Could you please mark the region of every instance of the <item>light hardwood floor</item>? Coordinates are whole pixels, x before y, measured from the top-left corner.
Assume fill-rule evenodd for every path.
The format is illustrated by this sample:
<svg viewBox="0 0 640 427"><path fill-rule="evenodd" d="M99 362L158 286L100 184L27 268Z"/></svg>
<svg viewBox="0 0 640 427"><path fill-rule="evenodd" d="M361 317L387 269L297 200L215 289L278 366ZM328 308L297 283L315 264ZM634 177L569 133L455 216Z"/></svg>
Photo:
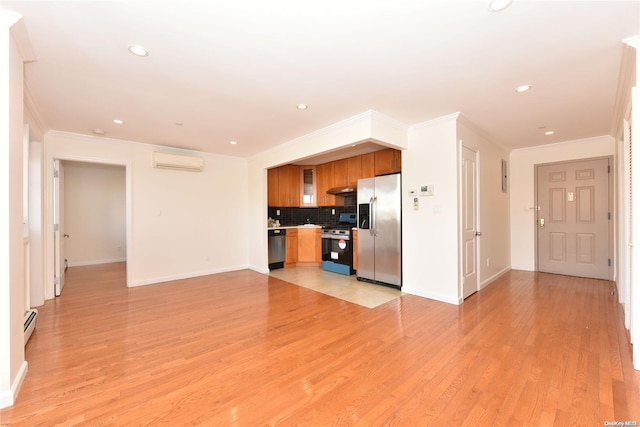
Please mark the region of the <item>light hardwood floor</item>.
<svg viewBox="0 0 640 427"><path fill-rule="evenodd" d="M126 288L124 264L70 268L62 296L41 306L38 326L25 351L30 368L15 405L0 412L2 426L137 425L242 425L335 425L602 426L608 421L640 421L640 372L632 370L631 351L610 282L517 271L510 272L457 307L406 294L370 309L248 270L135 288Z"/></svg>

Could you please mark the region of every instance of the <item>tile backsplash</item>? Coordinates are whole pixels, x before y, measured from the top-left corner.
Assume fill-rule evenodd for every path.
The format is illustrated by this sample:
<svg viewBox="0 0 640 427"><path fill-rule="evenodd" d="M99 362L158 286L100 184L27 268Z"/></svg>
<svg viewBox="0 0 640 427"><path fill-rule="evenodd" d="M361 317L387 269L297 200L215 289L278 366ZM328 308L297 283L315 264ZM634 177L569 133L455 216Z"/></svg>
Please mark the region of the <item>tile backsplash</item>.
<svg viewBox="0 0 640 427"><path fill-rule="evenodd" d="M268 216L279 221L282 226L301 225L305 223L309 223L326 226L330 226L337 225L340 213L354 213L357 211L356 200L356 194L345 195L345 206L309 208L285 207L268 207ZM280 210L280 215L277 215L277 210ZM332 213L334 210L335 214Z"/></svg>

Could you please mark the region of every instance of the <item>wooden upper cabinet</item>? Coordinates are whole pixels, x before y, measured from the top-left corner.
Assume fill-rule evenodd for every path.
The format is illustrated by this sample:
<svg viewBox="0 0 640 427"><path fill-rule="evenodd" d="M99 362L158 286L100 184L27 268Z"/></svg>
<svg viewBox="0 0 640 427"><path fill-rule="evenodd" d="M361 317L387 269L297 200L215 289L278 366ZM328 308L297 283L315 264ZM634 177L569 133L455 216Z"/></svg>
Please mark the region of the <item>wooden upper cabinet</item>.
<svg viewBox="0 0 640 427"><path fill-rule="evenodd" d="M333 162L333 172L334 176L333 181L333 187L339 187L348 185L348 159L343 159L339 160Z"/></svg>
<svg viewBox="0 0 640 427"><path fill-rule="evenodd" d="M268 169L268 206L279 207L279 172L278 168Z"/></svg>
<svg viewBox="0 0 640 427"><path fill-rule="evenodd" d="M401 151L389 148L371 153L351 157L315 166L308 166L286 165L268 170L268 206L280 207L327 206L344 206L344 196L327 195L327 190L334 187L357 186L358 179L399 172L401 171Z"/></svg>
<svg viewBox="0 0 640 427"><path fill-rule="evenodd" d="M361 155L361 174L360 178L369 178L375 176L375 153L370 153Z"/></svg>
<svg viewBox="0 0 640 427"><path fill-rule="evenodd" d="M293 165L286 165L278 168L279 192L279 206L284 207L296 207L300 206L300 170L299 166Z"/></svg>
<svg viewBox="0 0 640 427"><path fill-rule="evenodd" d="M401 154L399 150L389 148L374 152L374 159L375 175L383 175L392 173L401 172Z"/></svg>
<svg viewBox="0 0 640 427"><path fill-rule="evenodd" d="M357 186L357 180L363 177L362 174L362 156L354 156L342 160L334 161L334 186Z"/></svg>
<svg viewBox="0 0 640 427"><path fill-rule="evenodd" d="M316 166L300 166L300 207L313 207L317 206L317 187Z"/></svg>
<svg viewBox="0 0 640 427"><path fill-rule="evenodd" d="M334 206L336 203L336 197L332 195L326 194L327 190L335 186L334 183L334 161L316 166L317 190L317 206Z"/></svg>
<svg viewBox="0 0 640 427"><path fill-rule="evenodd" d="M355 156L347 159L348 169L348 179L347 185L355 187L357 186L357 181L362 178L362 156Z"/></svg>

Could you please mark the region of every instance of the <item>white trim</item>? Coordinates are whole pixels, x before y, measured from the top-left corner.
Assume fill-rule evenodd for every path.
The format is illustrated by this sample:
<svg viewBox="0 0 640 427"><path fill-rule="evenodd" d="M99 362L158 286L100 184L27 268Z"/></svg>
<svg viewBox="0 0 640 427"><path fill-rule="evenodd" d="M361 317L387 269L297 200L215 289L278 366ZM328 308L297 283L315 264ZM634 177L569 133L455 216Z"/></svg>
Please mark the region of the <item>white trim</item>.
<svg viewBox="0 0 640 427"><path fill-rule="evenodd" d="M112 259L100 260L96 260L80 262L68 262L68 267L77 267L84 266L97 265L114 263L125 262L127 261L126 257L124 258Z"/></svg>
<svg viewBox="0 0 640 427"><path fill-rule="evenodd" d="M548 148L579 143L584 144L588 143L591 141L597 142L604 138L608 139L612 139L612 136L607 134L599 136L584 138L576 140L572 140L549 144L543 144L535 146L519 148L513 149L512 151L524 152L532 150L538 150L541 148ZM562 162L561 160L557 162Z"/></svg>
<svg viewBox="0 0 640 427"><path fill-rule="evenodd" d="M449 122L453 121L457 121L461 114L460 112L456 112L448 115L439 117L434 119L422 122L409 126L408 130L411 132L425 128L429 128L440 124Z"/></svg>
<svg viewBox="0 0 640 427"><path fill-rule="evenodd" d="M149 149L152 151L156 149L177 154L196 154L219 158L227 158L245 161L247 160L241 157L210 153L206 152L175 147L152 144L142 142L125 140L106 137L74 133L55 130L49 130L44 134L47 136L62 138L79 141L86 143L99 143L104 144L105 142L122 144L127 149L131 144ZM84 160L61 158L61 160L69 160L108 164L116 164L123 165L119 163L110 162L102 158L96 158Z"/></svg>
<svg viewBox="0 0 640 427"><path fill-rule="evenodd" d="M347 129L354 125L361 125L363 119L370 119L369 125L371 125L372 119L377 119L384 122L397 130L405 131L404 140L405 145L408 139L407 134L409 127L403 123L377 112L373 110L369 110L307 134L301 136L270 148L248 158L247 161L250 162L266 157L273 152L279 152L284 148L297 145L303 143L308 140L328 135L329 136L334 134L341 129ZM362 141L350 141L351 144ZM386 144L387 146L396 147L396 145L392 145Z"/></svg>
<svg viewBox="0 0 640 427"><path fill-rule="evenodd" d="M486 287L503 275L511 271L513 269L509 266L498 272L492 276L481 282L480 286L480 290L484 289Z"/></svg>
<svg viewBox="0 0 640 427"><path fill-rule="evenodd" d="M187 273L172 275L168 276L158 277L151 279L142 280L133 282L130 287L144 286L179 280L192 278L223 273L242 270L253 269L248 266L244 265L242 266L230 267L226 268L214 269L204 271Z"/></svg>
<svg viewBox="0 0 640 427"><path fill-rule="evenodd" d="M27 373L28 369L28 362L23 361L12 385L10 391L0 393L0 409L8 407L13 405L17 397L19 391L23 383Z"/></svg>
<svg viewBox="0 0 640 427"><path fill-rule="evenodd" d="M459 305L463 302L462 298L458 297L452 297L430 292L425 292L422 290L417 289L407 288L403 286L401 290L404 294L405 293L437 301L451 304L455 305Z"/></svg>

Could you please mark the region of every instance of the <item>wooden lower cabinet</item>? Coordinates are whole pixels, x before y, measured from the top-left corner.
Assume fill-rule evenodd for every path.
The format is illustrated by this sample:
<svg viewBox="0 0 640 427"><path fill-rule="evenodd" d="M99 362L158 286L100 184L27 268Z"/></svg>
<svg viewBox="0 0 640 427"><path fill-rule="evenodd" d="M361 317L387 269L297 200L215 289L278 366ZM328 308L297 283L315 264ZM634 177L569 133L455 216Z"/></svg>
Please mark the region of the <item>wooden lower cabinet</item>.
<svg viewBox="0 0 640 427"><path fill-rule="evenodd" d="M320 228L310 228L308 229L298 229L298 259L297 266L319 266L320 264L317 259L318 245L317 241L320 237Z"/></svg>
<svg viewBox="0 0 640 427"><path fill-rule="evenodd" d="M298 229L294 228L291 228L286 230L285 247L285 258L284 267L295 267L298 260Z"/></svg>
<svg viewBox="0 0 640 427"><path fill-rule="evenodd" d="M358 230L353 230L352 233L352 246L353 256L352 260L354 270L357 270L358 266Z"/></svg>
<svg viewBox="0 0 640 427"><path fill-rule="evenodd" d="M286 234L285 261L284 268L300 266L321 266L321 252L322 248L321 237L321 228L288 228Z"/></svg>

